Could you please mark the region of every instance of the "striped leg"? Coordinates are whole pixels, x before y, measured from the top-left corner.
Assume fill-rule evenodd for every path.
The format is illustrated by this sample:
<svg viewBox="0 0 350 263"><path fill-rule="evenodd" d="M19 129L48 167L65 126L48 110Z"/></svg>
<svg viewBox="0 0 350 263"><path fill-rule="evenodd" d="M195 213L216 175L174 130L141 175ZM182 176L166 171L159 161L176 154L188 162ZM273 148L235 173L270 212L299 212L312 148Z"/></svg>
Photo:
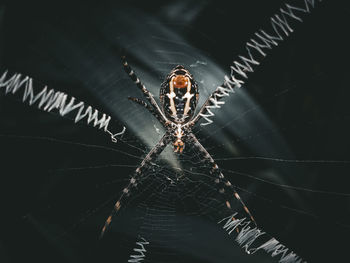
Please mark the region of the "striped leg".
<svg viewBox="0 0 350 263"><path fill-rule="evenodd" d="M142 106L149 110L150 113L151 111L151 113L158 121L164 125L165 125L165 122L164 121L154 109L155 108L153 108L148 104L144 101L140 99L132 97L128 97L128 99L136 103L137 103Z"/></svg>
<svg viewBox="0 0 350 263"><path fill-rule="evenodd" d="M199 111L194 118L190 121L190 125L193 126L203 117L203 115L207 113L213 115L213 113L208 113L208 112L208 108L212 107L215 108L220 108L220 105L225 103L224 102L220 102L220 98L221 100L224 96L221 93L221 86L218 87L207 99L200 109Z"/></svg>
<svg viewBox="0 0 350 263"><path fill-rule="evenodd" d="M170 136L166 133L162 138L152 149L143 160L136 170L133 176L128 184L123 190L122 194L118 200L115 204L111 213L106 220L101 232L100 237L101 238L103 237L105 233L108 229L109 228L113 218L120 209L123 203L130 194L131 190L135 188L137 184L137 180L142 177L143 172L147 167L153 159L157 158L157 157L164 149L170 141Z"/></svg>
<svg viewBox="0 0 350 263"><path fill-rule="evenodd" d="M137 86L143 93L147 100L148 100L155 110L164 121L164 122L168 123L169 122L164 114L159 107L153 96L142 83L135 73L131 68L126 60L125 56L122 56L122 62L125 71L134 82Z"/></svg>
<svg viewBox="0 0 350 263"><path fill-rule="evenodd" d="M210 173L215 175L218 177L214 180L216 184L222 184L222 186L219 190L219 192L223 194L225 192L225 188L223 187L226 187L232 190L235 197L238 200L249 217L254 224L257 225L256 221L243 201L240 197L235 188L230 182L230 181L226 179L215 162L214 160L204 147L201 144L192 132L190 135L190 139L195 147L196 147L201 154L204 160L209 163L212 167L211 171ZM226 200L226 205L228 209L231 209L231 205L229 201L230 200Z"/></svg>

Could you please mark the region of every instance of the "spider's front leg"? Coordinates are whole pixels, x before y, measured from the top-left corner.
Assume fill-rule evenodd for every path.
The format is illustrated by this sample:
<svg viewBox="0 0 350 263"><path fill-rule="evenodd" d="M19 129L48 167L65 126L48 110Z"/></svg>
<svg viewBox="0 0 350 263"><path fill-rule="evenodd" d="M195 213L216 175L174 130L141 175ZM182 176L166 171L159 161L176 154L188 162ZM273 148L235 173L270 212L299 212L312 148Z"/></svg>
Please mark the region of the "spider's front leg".
<svg viewBox="0 0 350 263"><path fill-rule="evenodd" d="M126 60L125 56L122 56L122 61L124 68L125 71L134 82L136 85L143 93L146 98L152 106L157 114L162 119L164 123L169 123L169 121L159 107L152 94L144 85L137 76L132 68L131 68ZM141 103L137 101L133 100L136 102L144 106L142 102Z"/></svg>
<svg viewBox="0 0 350 263"><path fill-rule="evenodd" d="M220 193L225 193L225 187L229 188L233 193L235 197L240 203L252 222L257 226L257 224L254 218L245 204L230 181L226 179L222 173L212 157L204 147L198 140L193 133L189 133L188 137L190 141L199 152L203 159L205 161L212 167L210 173L215 175L218 177L214 180L216 184L222 184L222 186L219 190ZM227 201L226 199L226 205L228 209L231 209L231 204L228 199Z"/></svg>
<svg viewBox="0 0 350 263"><path fill-rule="evenodd" d="M208 108L219 108L225 103L221 101L220 100L227 95L223 95L222 90L224 89L225 85L224 83L223 85L219 86L208 98L202 106L197 114L189 123L190 126L193 126L200 120L204 117L208 122L204 124L200 124L202 125L206 125L212 123L212 121L206 117L211 117L214 115L210 110L208 113Z"/></svg>
<svg viewBox="0 0 350 263"><path fill-rule="evenodd" d="M128 97L129 100L134 102L146 108L165 128L166 123L164 119L163 119L157 111L144 101L140 99L132 97Z"/></svg>
<svg viewBox="0 0 350 263"><path fill-rule="evenodd" d="M125 199L129 196L130 196L131 190L136 187L138 181L142 176L144 170L145 170L152 160L156 158L164 149L169 143L171 141L171 137L167 132L162 138L152 149L143 160L136 170L134 174L131 178L129 184L124 188L122 193L119 199L118 200L115 204L113 209L111 213L107 219L102 229L100 236L100 238L102 238L109 227L112 221L113 217L120 209L122 205L122 203L126 201Z"/></svg>

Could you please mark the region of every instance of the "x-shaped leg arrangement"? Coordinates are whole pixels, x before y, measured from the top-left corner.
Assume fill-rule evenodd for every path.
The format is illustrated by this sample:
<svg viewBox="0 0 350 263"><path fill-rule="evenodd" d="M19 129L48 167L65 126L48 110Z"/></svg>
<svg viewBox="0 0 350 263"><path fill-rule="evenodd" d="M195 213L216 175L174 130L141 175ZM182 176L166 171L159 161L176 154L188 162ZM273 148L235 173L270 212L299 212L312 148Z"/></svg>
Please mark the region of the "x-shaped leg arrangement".
<svg viewBox="0 0 350 263"><path fill-rule="evenodd" d="M179 125L167 119L164 113L160 108L152 95L142 83L128 64L124 57L122 57L122 61L125 71L141 91L149 103L137 98L128 98L131 100L146 108L165 128L166 132L158 143L149 152L135 171L128 184L124 189L120 197L114 206L113 210L106 220L101 232L100 237L101 239L110 226L114 215L120 210L127 197L130 196L132 190L137 186L137 182L142 178L144 170L150 165L151 161L158 157L168 144L176 140L176 130L179 126ZM252 222L256 225L256 223L253 217L234 187L224 176L217 165L214 160L204 147L198 140L192 132L192 128L201 118L202 114L206 109L205 105L209 105L212 94L197 114L192 119L180 126L184 134L183 135L182 140L191 145L197 150L200 156L210 168L211 166L210 173L213 177L213 181L217 186L221 194L225 193L235 197L240 203ZM228 199L225 204L228 209L232 209L230 201Z"/></svg>

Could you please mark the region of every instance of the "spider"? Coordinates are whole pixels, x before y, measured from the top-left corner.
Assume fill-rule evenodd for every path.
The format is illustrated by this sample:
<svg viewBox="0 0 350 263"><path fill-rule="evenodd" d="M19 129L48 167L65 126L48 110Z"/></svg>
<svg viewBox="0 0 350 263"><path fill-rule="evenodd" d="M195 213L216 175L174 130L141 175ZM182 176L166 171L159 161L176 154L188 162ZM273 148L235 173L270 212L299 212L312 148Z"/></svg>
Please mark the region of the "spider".
<svg viewBox="0 0 350 263"><path fill-rule="evenodd" d="M198 102L199 95L198 86L191 73L181 65L179 65L172 69L161 85L160 92L160 100L161 106L159 106L153 96L140 80L127 62L125 56L122 56L122 63L125 71L141 91L150 104L139 98L129 97L130 100L144 107L162 124L166 131L162 138L149 152L135 171L128 184L123 190L122 194L114 206L112 211L106 220L99 237L102 238L110 226L114 216L120 209L122 205L123 199L129 195L132 188L136 187L138 179L142 177L143 172L153 159L158 157L168 144L172 143L173 147L175 153L182 154L186 144L191 144L198 151L201 158L211 167L210 174L214 176L214 181L219 187L219 192L224 193L226 188L231 189L235 197L241 204L255 226L257 226L256 222L249 210L229 180L226 179L212 157L192 132L192 127L199 121L206 110L206 107L212 103L211 99L217 91L215 91L210 95L197 114L193 116ZM230 203L227 199L225 203L228 209L232 209Z"/></svg>

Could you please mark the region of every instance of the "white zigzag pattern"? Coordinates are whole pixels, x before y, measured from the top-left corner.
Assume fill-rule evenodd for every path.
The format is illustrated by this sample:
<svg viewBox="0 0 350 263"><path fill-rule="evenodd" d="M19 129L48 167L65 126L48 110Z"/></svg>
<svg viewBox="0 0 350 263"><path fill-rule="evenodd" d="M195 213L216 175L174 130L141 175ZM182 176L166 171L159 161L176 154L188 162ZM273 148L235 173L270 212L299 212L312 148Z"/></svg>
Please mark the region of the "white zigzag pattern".
<svg viewBox="0 0 350 263"><path fill-rule="evenodd" d="M117 142L117 136L122 136L125 132L126 128L124 126L122 131L115 134L113 134L108 128L111 117L103 113L100 118L100 113L97 109L93 109L90 105L86 107L84 102L76 102L75 97L70 97L66 94L62 92L49 89L49 91L46 85L40 92L35 95L33 87L33 82L32 78L16 73L13 76L6 79L8 71L3 73L0 79L0 88L5 88L5 94L14 94L24 87L22 101L23 103L27 102L31 106L37 103L37 108L50 113L53 110L58 110L59 115L64 116L73 111L77 110L74 121L76 123L85 118L87 123L99 129L102 129L110 135L113 142Z"/></svg>
<svg viewBox="0 0 350 263"><path fill-rule="evenodd" d="M218 225L226 220L225 225L224 223L223 228L230 236L237 229L239 229L239 233L236 235L235 240L243 249L244 247L246 254L253 254L260 250L264 250L268 253L273 257L279 257L279 263L299 263L306 262L292 251L290 250L274 238L270 236L269 240L261 243L261 240L266 240L266 237L269 237L265 232L256 227L252 227L252 222L244 217L243 219L236 218L237 212L232 215L225 218L219 221Z"/></svg>
<svg viewBox="0 0 350 263"><path fill-rule="evenodd" d="M270 34L261 29L254 34L254 38L252 38L246 43L245 48L247 52L246 57L240 55L238 61L234 61L231 67L230 77L225 76L225 79L223 85L218 87L217 88L210 97L205 107L206 111L200 114L206 121L200 125L207 125L213 122L210 118L215 115L212 110L216 108L220 108L225 102L219 100L230 95L230 93L234 93L234 88L240 88L244 83L244 79L248 79L247 73L250 72L250 73L254 72L254 67L261 63L253 57L253 50L261 58L266 57L266 51L271 49L276 46L292 33L293 29L290 21L296 20L294 21L304 22L296 13L310 13L311 9L315 7L315 0L303 0L305 6L301 7L293 6L289 4L286 4L280 9L278 14L274 14L270 19L272 29L272 33ZM320 2L323 0L316 0Z"/></svg>

